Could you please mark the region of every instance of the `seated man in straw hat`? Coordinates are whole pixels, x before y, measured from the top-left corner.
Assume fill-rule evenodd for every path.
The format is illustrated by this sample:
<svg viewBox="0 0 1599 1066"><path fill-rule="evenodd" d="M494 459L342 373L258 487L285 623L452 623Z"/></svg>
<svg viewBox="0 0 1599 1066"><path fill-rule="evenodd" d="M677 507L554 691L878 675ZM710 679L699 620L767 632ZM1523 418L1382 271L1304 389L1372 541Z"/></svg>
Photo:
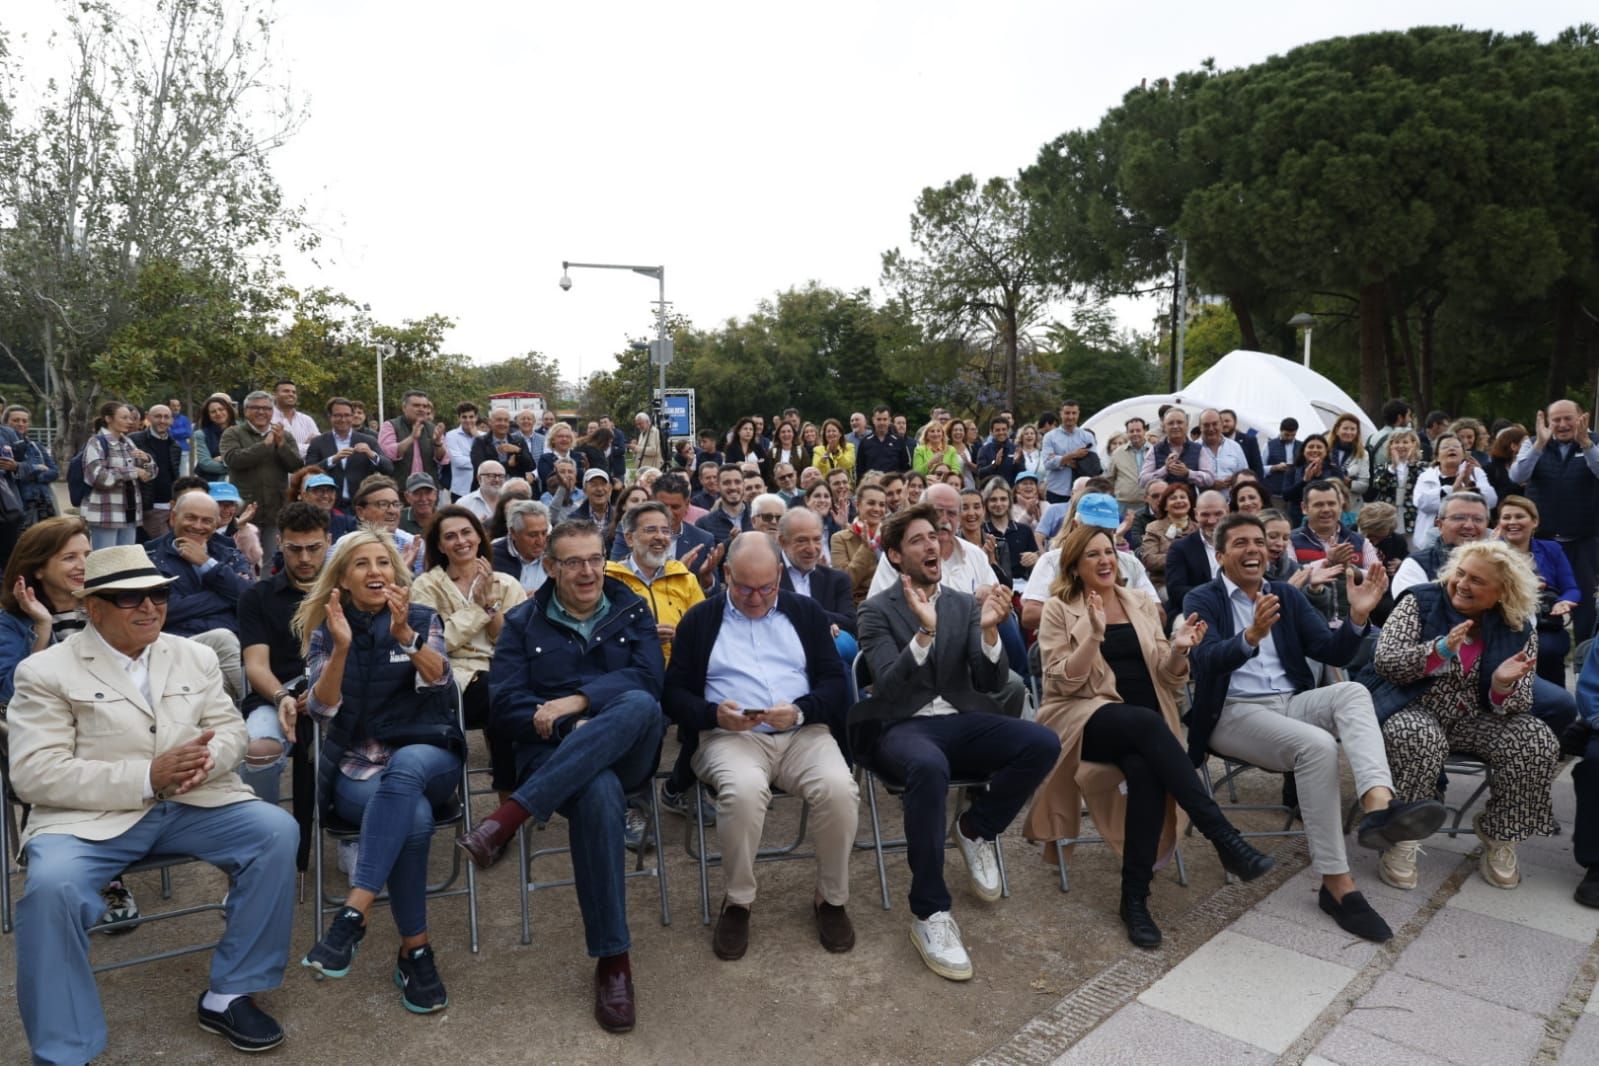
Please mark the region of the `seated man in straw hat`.
<svg viewBox="0 0 1599 1066"><path fill-rule="evenodd" d="M100 886L124 867L152 854L190 855L220 867L230 877L226 930L212 957L209 987L198 1002L198 1024L243 1051L260 1051L282 1043L283 1028L254 1003L250 994L277 987L284 972L294 897L296 826L288 812L258 800L234 772L247 746L245 723L224 693L215 653L196 642L162 633L172 579L161 575L138 545L93 551L87 558L82 598L88 627L19 664L8 712L12 787L32 807L22 838L28 880L17 910L18 1005L35 1062L85 1063L106 1049L106 1029L90 964L87 930L101 913Z"/></svg>

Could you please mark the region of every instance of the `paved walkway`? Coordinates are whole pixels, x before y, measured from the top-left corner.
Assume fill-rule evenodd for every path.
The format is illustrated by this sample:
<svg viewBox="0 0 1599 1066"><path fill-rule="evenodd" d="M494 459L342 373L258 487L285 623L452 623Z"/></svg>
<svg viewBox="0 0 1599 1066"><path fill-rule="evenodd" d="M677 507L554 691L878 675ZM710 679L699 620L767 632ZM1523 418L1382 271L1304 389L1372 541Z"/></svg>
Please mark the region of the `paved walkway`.
<svg viewBox="0 0 1599 1066"><path fill-rule="evenodd" d="M1292 1064L1354 1066L1541 1063L1584 1064L1599 1061L1599 910L1582 909L1570 897L1580 873L1569 854L1574 801L1568 767L1555 784L1556 811L1564 834L1527 842L1518 849L1524 881L1513 891L1491 888L1477 873L1474 835L1436 836L1423 846L1420 886L1411 892L1394 891L1376 877L1376 852L1353 854L1357 884L1396 930L1394 941L1380 947L1344 934L1317 908L1318 877L1305 868L1124 1004L1054 1061L1059 1064ZM1451 799L1473 783L1456 779Z"/></svg>

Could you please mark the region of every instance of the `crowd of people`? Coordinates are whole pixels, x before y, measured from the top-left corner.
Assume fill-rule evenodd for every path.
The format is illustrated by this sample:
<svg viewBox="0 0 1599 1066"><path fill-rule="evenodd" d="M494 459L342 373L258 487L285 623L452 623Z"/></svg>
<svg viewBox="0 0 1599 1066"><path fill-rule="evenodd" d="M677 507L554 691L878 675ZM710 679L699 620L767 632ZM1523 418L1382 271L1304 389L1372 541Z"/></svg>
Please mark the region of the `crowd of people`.
<svg viewBox="0 0 1599 1066"><path fill-rule="evenodd" d="M524 827L566 819L599 1026L627 1032L637 1018L623 878L626 851L653 846L642 810L662 759L661 807L717 826L726 882L710 946L725 961L744 956L756 921L756 854L774 789L804 797L817 864L812 913L822 949L851 951L850 870L865 766L902 796L914 949L933 973L960 982L975 973L944 866L952 836L972 894L992 905L1003 895L997 840L1014 821L1047 858L1079 838L1084 808L1121 859L1119 915L1133 944L1150 949L1163 938L1149 903L1151 878L1191 820L1230 874L1253 880L1271 869L1195 772L1213 754L1284 775L1284 801L1303 822L1324 911L1346 932L1377 942L1393 932L1351 879L1343 811L1358 802L1357 844L1380 851L1380 878L1399 890L1416 886L1418 847L1446 818L1439 776L1450 753L1477 756L1493 773L1475 822L1487 884L1515 888L1518 842L1555 831L1551 794L1562 753L1576 757L1578 903L1599 908L1599 654L1571 655L1593 636L1599 568L1599 442L1575 403L1553 402L1526 427L1429 414L1419 434L1404 401L1390 401L1374 434L1351 412L1316 434L1285 418L1276 437L1241 431L1232 411L1161 409L1156 427L1135 417L1102 449L1071 400L1027 425L1002 411L982 425L937 408L917 424L887 407L812 423L793 408L665 447L649 416L574 424L542 411L457 405L452 427L413 389L392 419L336 396L313 418L287 380L270 391L210 395L191 424L179 404L104 404L88 445L65 469L28 437L29 411L5 407L0 462L7 559L0 597L0 671L9 783L25 806L26 888L17 907L18 1004L35 1061L85 1063L107 1046L87 950L89 928L132 929L140 915L121 873L149 853L191 854L229 873L227 927L197 1007L199 1024L247 1052L277 1045L284 1030L253 998L281 984L290 958L294 858L303 827L276 803L293 752L314 761L326 813L360 830L341 858L350 890L300 964L321 979L347 976L384 885L399 939L393 973L406 1011L432 1014L449 1002L427 927L426 875L437 810L457 792L470 731L482 731L497 805L455 842L478 867L493 867ZM973 781L953 821L945 816L951 782ZM306 718L321 724L323 750L306 753ZM56 480L65 479L76 513L57 514ZM1351 767L1356 794L1342 796L1339 750Z"/></svg>

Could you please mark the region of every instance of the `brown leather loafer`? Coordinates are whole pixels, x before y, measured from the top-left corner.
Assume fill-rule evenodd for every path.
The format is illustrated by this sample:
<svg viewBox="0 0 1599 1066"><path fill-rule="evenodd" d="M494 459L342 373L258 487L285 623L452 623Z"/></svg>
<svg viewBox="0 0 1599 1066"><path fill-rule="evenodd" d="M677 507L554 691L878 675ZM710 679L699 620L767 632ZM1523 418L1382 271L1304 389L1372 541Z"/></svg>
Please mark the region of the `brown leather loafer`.
<svg viewBox="0 0 1599 1066"><path fill-rule="evenodd" d="M740 959L746 953L749 938L750 908L729 903L724 900L713 936L713 951L718 958L728 961Z"/></svg>
<svg viewBox="0 0 1599 1066"><path fill-rule="evenodd" d="M473 863L481 869L488 869L502 857L506 849L506 843L514 833L514 829L508 829L492 817L484 820L469 833L458 838L455 844L467 853Z"/></svg>
<svg viewBox="0 0 1599 1066"><path fill-rule="evenodd" d="M635 995L628 956L624 954L610 959L598 959L594 976L595 1018L600 1027L608 1032L623 1033L631 1031L635 1027L636 1013Z"/></svg>
<svg viewBox="0 0 1599 1066"><path fill-rule="evenodd" d="M820 943L828 952L841 953L850 951L855 943L855 934L845 906L813 901L813 910L815 915Z"/></svg>

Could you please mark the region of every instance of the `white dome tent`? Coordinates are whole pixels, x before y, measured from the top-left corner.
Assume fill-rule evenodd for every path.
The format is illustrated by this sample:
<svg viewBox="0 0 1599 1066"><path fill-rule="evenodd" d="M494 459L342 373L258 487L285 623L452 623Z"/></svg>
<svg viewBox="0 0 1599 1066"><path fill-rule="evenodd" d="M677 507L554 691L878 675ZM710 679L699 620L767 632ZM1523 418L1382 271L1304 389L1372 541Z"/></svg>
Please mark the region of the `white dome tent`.
<svg viewBox="0 0 1599 1066"><path fill-rule="evenodd" d="M1293 416L1300 424L1300 440L1308 433L1324 433L1342 412L1353 412L1360 420L1363 439L1376 431L1374 424L1353 398L1324 376L1289 359L1254 351L1234 350L1177 393L1143 395L1119 401L1085 419L1082 424L1095 435L1101 455L1109 438L1123 430L1126 419L1136 416L1144 418L1158 435L1156 412L1161 404L1177 404L1193 418L1207 407L1229 408L1236 412L1241 430L1255 430L1262 440L1277 436L1280 421Z"/></svg>

